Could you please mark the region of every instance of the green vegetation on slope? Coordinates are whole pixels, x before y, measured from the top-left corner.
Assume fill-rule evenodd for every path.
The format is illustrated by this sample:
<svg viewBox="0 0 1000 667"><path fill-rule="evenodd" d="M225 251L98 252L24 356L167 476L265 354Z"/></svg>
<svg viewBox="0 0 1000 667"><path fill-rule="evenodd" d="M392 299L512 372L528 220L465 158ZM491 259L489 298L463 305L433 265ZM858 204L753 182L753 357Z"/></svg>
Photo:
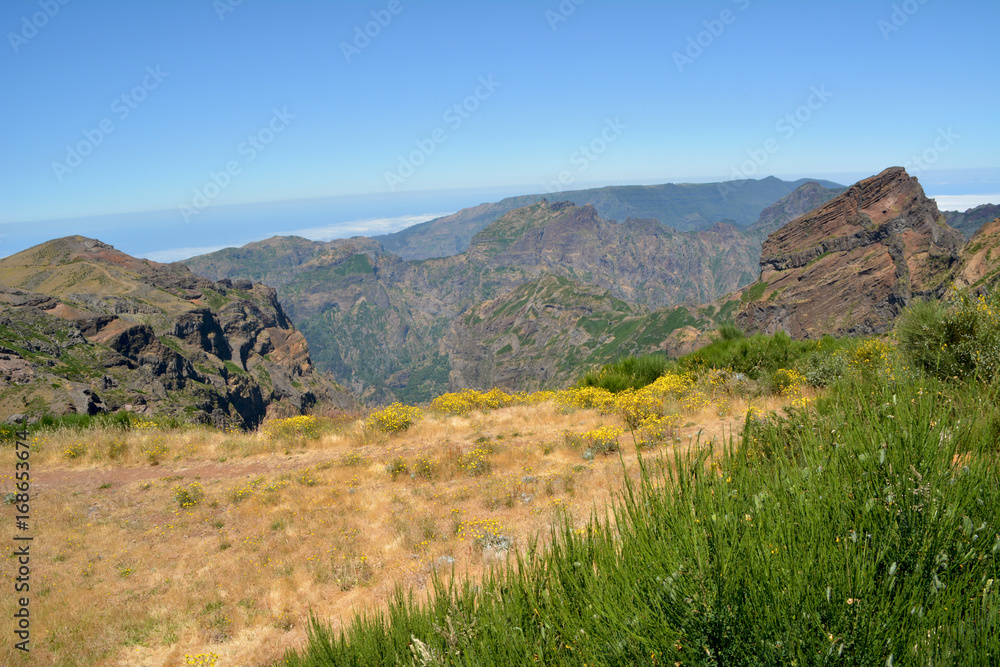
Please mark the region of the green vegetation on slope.
<svg viewBox="0 0 1000 667"><path fill-rule="evenodd" d="M719 452L703 449L646 462L640 483L627 483L611 517L596 516L582 529L566 523L553 531L551 547L527 546L526 553L480 582L435 579L435 596L424 606L399 591L387 614L361 615L337 634L315 619L305 652L287 654L284 665L590 665L665 664L712 665L822 664L882 665L921 664L996 664L1000 659L1000 543L1000 474L995 464L1000 438L1000 383L982 376L944 382L882 340L871 340L807 351L851 360L852 369L809 409L788 409L786 416L749 414L741 438ZM723 360L742 343L761 348L775 358L795 349L778 336L767 341L728 336L706 360ZM997 331L983 328L972 344L987 345Z"/></svg>
<svg viewBox="0 0 1000 667"><path fill-rule="evenodd" d="M423 607L399 593L388 614L360 617L339 635L315 621L306 653L286 656L288 666L428 664L456 665L767 664L994 664L1000 658L999 525L993 508L1000 506L1000 480L994 464L1000 421L996 392L973 385L951 386L919 374L899 384L877 374L862 380L844 380L813 411L746 422L742 446L731 446L717 463L706 470L705 453L649 462L641 484L628 487L610 520L594 520L581 530L563 525L546 551L528 548L528 555L481 583L439 583L432 604Z"/></svg>

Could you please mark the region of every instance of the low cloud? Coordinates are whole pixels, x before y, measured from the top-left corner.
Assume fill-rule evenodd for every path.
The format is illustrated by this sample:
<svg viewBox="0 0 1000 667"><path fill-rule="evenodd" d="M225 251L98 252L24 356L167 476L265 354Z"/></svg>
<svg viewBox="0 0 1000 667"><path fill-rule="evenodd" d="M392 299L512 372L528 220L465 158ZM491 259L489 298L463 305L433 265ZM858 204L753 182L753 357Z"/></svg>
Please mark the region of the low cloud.
<svg viewBox="0 0 1000 667"><path fill-rule="evenodd" d="M939 209L943 211L958 211L963 212L968 209L977 207L983 204L1000 204L1000 194L971 194L969 195L945 195L931 196L936 202Z"/></svg>
<svg viewBox="0 0 1000 667"><path fill-rule="evenodd" d="M451 212L363 219L334 223L327 225L266 234L234 244L192 247L183 247L140 253L139 256L154 261L166 263L184 260L192 257L217 251L225 248L238 246L276 236L297 236L316 241L325 241L356 236L373 236L395 232L414 225L451 214Z"/></svg>
<svg viewBox="0 0 1000 667"><path fill-rule="evenodd" d="M451 212L417 215L409 215L393 217L363 219L334 223L327 225L284 232L280 235L290 235L299 236L312 240L328 241L339 238L348 238L354 236L373 236L391 233L431 220L452 214Z"/></svg>

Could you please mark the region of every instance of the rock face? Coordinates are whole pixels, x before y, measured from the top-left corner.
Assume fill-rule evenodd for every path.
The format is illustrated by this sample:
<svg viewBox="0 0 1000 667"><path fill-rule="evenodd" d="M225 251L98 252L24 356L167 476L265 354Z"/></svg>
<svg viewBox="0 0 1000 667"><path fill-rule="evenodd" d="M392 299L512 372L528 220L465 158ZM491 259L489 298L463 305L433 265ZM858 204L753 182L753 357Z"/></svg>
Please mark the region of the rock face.
<svg viewBox="0 0 1000 667"><path fill-rule="evenodd" d="M957 287L977 290L996 286L1000 281L1000 216L990 222L980 227L963 249L961 263L957 271L954 281Z"/></svg>
<svg viewBox="0 0 1000 667"><path fill-rule="evenodd" d="M889 323L914 296L939 296L947 286L959 261L964 242L959 232L948 226L933 200L928 199L915 178L909 177L903 169L895 166L850 187L846 192L770 234L762 247L760 280L742 292L744 304L736 316L737 324L748 330L769 333L784 330L794 337L882 333L888 329Z"/></svg>
<svg viewBox="0 0 1000 667"><path fill-rule="evenodd" d="M25 412L26 406L37 412L103 412L126 408L140 412L177 414L191 419L255 427L268 414L300 414L322 402L343 408L352 406L352 398L314 370L304 336L291 325L272 288L247 281L214 283L178 265L166 265L130 257L99 241L77 236L55 240L0 260L0 410L8 414Z"/></svg>

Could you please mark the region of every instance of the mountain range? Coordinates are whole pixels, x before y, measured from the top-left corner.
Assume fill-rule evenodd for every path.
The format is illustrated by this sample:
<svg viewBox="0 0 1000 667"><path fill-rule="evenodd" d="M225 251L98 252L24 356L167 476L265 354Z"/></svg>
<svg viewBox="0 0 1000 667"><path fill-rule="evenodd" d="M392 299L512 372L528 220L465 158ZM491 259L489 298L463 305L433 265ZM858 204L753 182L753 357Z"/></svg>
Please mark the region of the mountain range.
<svg viewBox="0 0 1000 667"><path fill-rule="evenodd" d="M814 181L787 183L778 179L692 186L633 186L564 193L558 201L535 195L485 204L384 237L313 241L297 237L277 237L167 265L134 258L84 236L58 239L0 260L0 409L7 415L43 411L93 413L122 409L169 414L252 428L268 416L299 414L321 405L352 410L356 402L425 401L445 391L463 388L529 390L566 385L588 369L634 353L685 354L707 343L718 326L733 322L748 331L787 331L795 337L881 333L906 304L919 297L939 298L951 284L978 289L1000 280L1000 222L992 205L943 214L912 177L897 166L848 187ZM609 212L630 212L661 217L610 217Z"/></svg>
<svg viewBox="0 0 1000 667"><path fill-rule="evenodd" d="M402 239L427 244L454 224L463 232L480 227L458 253L449 256L407 260L385 249L384 241L362 238L325 242L279 237L186 260L192 271L213 279L251 278L277 287L282 303L308 338L316 363L365 400L420 402L449 389L467 386L551 386L573 379L580 367L609 362L624 354L657 350L672 354L689 349L735 310L737 302L699 308L686 305L712 302L757 279L761 244L770 232L842 192L808 180L796 186L773 178L757 181L691 186L639 186L580 192L586 197L618 195L649 203L678 188L685 195L668 206L704 223L695 231L679 231L655 219L627 218L620 222L603 217L594 204L544 199L507 211L484 226L484 220L510 205L483 206L419 226ZM699 212L698 202L707 198L722 199L725 190L728 212L756 206L757 218L743 228L731 222L706 223L710 216ZM759 207L764 188L787 193ZM546 305L531 300L545 296Z"/></svg>

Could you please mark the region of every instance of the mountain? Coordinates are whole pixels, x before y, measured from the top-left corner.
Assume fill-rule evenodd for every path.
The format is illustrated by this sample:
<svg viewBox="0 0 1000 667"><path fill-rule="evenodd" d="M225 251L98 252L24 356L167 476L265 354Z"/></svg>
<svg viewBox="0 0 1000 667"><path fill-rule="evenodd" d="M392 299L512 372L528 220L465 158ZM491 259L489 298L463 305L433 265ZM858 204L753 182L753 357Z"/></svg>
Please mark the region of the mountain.
<svg viewBox="0 0 1000 667"><path fill-rule="evenodd" d="M0 260L0 412L4 415L32 412L72 412L93 414L121 409L209 419L253 428L268 414L298 414L321 402L347 408L353 399L313 368L306 339L290 322L271 288L245 280L213 282L192 273L182 265L158 263L131 257L97 240L74 236L47 242Z"/></svg>
<svg viewBox="0 0 1000 667"><path fill-rule="evenodd" d="M910 177L903 168L893 167L851 186L844 193L770 234L762 247L760 279L743 291L743 303L735 321L746 330L771 333L783 329L794 337L816 337L824 334L845 335L881 333L887 330L892 319L914 296L939 296L949 284L959 264L964 241L960 233L950 227L932 199L926 197L916 178Z"/></svg>
<svg viewBox="0 0 1000 667"><path fill-rule="evenodd" d="M711 341L704 329L713 328L719 324L707 315L682 306L652 310L617 299L606 289L547 274L495 299L478 304L454 321L443 343L450 356L451 386L480 388L496 386L527 391L567 385L579 377L581 369L604 365L627 355L658 352L677 357Z"/></svg>
<svg viewBox="0 0 1000 667"><path fill-rule="evenodd" d="M1000 205L984 204L977 207L968 209L964 212L950 211L943 212L948 224L958 230L967 238L971 238L983 225L992 221L1000 216Z"/></svg>
<svg viewBox="0 0 1000 667"><path fill-rule="evenodd" d="M1000 216L980 227L963 249L961 263L956 273L955 283L958 288L970 287L977 290L984 287L995 286L1000 282Z"/></svg>
<svg viewBox="0 0 1000 667"><path fill-rule="evenodd" d="M755 280L765 232L823 203L838 193L809 181L762 211L749 231L721 222L697 232L682 232L650 219L627 218L621 223L601 217L595 206L543 200L507 212L471 236L463 252L447 257L407 261L388 251L376 240L360 238L325 243L279 237L186 260L192 270L211 279L251 278L277 287L282 303L308 339L316 364L366 400L381 402L397 399L418 402L450 389L498 385L510 388L558 386L579 371L629 353L687 351L719 322L729 319L738 301L721 301L708 311L681 305L713 301ZM546 308L531 306L544 295ZM433 233L444 234L447 228L440 222Z"/></svg>
<svg viewBox="0 0 1000 667"><path fill-rule="evenodd" d="M392 234L375 237L387 251L408 260L451 256L463 252L476 234L512 210L536 204L544 200L568 201L580 206L592 205L602 218L621 221L629 218L657 220L661 225L684 231L704 231L719 222L727 222L738 227L746 227L755 221L763 208L788 195L810 181L806 179L789 182L773 177L758 180L750 179L700 184L667 184L647 186L614 186L549 194L523 195L464 209L454 214L416 225ZM820 187L836 189L843 187L827 181L818 181Z"/></svg>

